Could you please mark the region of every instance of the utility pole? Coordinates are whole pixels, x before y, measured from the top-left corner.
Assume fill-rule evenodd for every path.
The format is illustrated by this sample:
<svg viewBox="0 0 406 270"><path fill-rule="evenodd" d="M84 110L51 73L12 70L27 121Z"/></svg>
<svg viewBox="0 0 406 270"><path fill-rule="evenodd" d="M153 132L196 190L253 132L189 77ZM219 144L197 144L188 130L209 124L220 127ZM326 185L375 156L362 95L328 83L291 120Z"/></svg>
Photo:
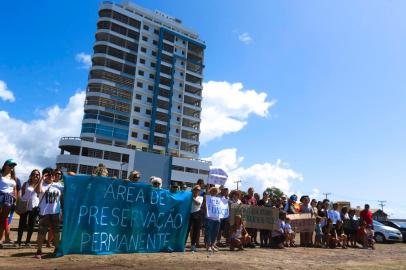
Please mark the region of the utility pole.
<svg viewBox="0 0 406 270"><path fill-rule="evenodd" d="M382 210L382 212L384 212L383 207L387 204L384 204L388 201L382 200L378 200L379 204L377 205L380 205Z"/></svg>
<svg viewBox="0 0 406 270"><path fill-rule="evenodd" d="M240 180L235 181L233 182L237 184L237 190L239 190L239 183L243 182Z"/></svg>
<svg viewBox="0 0 406 270"><path fill-rule="evenodd" d="M332 194L331 192L327 192L322 194L325 195L325 199L328 199L328 196Z"/></svg>

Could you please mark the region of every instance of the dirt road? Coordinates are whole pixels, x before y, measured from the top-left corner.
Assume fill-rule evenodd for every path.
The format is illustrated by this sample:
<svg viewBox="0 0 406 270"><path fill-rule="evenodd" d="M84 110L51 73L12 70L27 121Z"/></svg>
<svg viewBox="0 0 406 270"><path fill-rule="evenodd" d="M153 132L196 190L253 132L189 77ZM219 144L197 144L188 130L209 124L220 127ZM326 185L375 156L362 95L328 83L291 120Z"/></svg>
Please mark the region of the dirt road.
<svg viewBox="0 0 406 270"><path fill-rule="evenodd" d="M297 269L369 269L406 269L406 244L385 244L377 246L377 250L349 249L345 250L337 249L291 248L280 250L256 248L238 252L231 252L225 249L213 254L207 252L202 249L195 253L186 252L182 253L131 254L110 255L106 256L70 255L58 258L46 258L39 260L32 258L36 249L30 248L24 248L20 249L14 248L0 250L0 269L141 269L249 269ZM51 252L51 249L45 249L44 252Z"/></svg>

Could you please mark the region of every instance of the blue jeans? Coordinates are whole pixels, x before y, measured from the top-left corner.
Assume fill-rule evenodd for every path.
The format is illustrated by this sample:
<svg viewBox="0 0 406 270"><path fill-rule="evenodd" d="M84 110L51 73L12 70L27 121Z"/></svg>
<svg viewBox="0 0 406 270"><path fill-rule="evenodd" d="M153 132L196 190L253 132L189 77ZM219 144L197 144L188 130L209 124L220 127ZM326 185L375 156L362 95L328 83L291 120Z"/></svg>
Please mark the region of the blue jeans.
<svg viewBox="0 0 406 270"><path fill-rule="evenodd" d="M205 228L205 244L210 246L214 244L215 244L216 239L219 229L220 225L220 221L219 220L215 220L207 219L206 217Z"/></svg>

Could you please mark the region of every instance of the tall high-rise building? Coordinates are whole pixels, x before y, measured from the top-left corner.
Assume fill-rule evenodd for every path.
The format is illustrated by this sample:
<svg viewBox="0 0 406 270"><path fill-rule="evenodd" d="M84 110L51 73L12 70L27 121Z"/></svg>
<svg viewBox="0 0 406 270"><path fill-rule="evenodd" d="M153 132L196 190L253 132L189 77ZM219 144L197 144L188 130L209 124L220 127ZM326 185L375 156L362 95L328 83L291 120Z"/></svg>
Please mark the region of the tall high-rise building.
<svg viewBox="0 0 406 270"><path fill-rule="evenodd" d="M92 64L89 73L85 104L80 138L61 138L59 145L62 154L57 157L57 166L79 173L89 174L99 162L106 164L111 175L124 178L129 171L135 169L140 171L145 182L150 175L160 176L167 180L186 182L190 184L195 183L198 179L207 177L210 163L199 160L199 142L201 115L202 87L205 43L199 39L198 34L184 27L181 21L158 11L153 12L128 2L117 4L103 1L100 6L92 58Z"/></svg>

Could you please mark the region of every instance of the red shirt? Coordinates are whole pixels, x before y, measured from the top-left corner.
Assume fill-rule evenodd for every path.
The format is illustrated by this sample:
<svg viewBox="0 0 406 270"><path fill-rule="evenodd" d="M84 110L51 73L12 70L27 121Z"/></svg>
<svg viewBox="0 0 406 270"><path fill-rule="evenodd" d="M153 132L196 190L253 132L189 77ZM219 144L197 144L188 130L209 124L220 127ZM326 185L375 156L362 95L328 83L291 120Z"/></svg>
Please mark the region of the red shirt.
<svg viewBox="0 0 406 270"><path fill-rule="evenodd" d="M257 205L257 202L254 196L246 195L243 199L243 204L253 205Z"/></svg>
<svg viewBox="0 0 406 270"><path fill-rule="evenodd" d="M367 225L372 225L373 223L372 212L369 210L365 210L365 209L360 212L360 219L366 222Z"/></svg>

